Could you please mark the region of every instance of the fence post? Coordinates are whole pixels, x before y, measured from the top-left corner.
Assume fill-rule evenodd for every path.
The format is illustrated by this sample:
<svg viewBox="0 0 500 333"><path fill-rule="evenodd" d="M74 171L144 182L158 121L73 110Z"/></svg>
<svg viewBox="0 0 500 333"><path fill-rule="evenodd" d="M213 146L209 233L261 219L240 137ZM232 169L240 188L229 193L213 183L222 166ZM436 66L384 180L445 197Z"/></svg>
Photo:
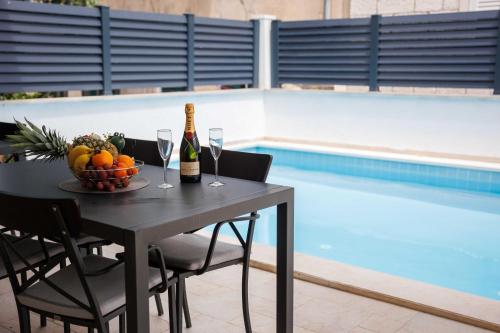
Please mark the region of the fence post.
<svg viewBox="0 0 500 333"><path fill-rule="evenodd" d="M101 37L102 65L103 87L103 91L104 95L112 95L111 66L110 38L110 12L109 7L105 6L100 6L101 30Z"/></svg>
<svg viewBox="0 0 500 333"><path fill-rule="evenodd" d="M370 21L370 49L369 72L369 91L378 91L378 69L379 47L379 33L380 19L380 15L372 15Z"/></svg>
<svg viewBox="0 0 500 333"><path fill-rule="evenodd" d="M271 33L272 37L271 42L272 46L271 55L271 87L276 88L280 86L279 81L279 28L280 20L272 20Z"/></svg>
<svg viewBox="0 0 500 333"><path fill-rule="evenodd" d="M494 82L493 89L493 93L496 95L500 94L500 11L498 12L497 27L497 41L496 50L495 65Z"/></svg>
<svg viewBox="0 0 500 333"><path fill-rule="evenodd" d="M259 86L259 75L260 63L259 65L260 57L260 21L256 19L252 20L251 19L253 26L253 82L252 87L254 87L255 88Z"/></svg>
<svg viewBox="0 0 500 333"><path fill-rule="evenodd" d="M187 91L194 91L194 84L195 68L194 70L195 62L194 46L195 40L195 33L194 14L185 14L187 23Z"/></svg>

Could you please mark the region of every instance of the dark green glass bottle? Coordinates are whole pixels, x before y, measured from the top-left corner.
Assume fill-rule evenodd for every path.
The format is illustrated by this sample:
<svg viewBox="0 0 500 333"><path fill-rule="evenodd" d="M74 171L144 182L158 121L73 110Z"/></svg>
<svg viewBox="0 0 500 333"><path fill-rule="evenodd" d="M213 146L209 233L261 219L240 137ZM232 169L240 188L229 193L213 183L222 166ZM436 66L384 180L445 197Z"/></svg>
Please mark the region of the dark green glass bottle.
<svg viewBox="0 0 500 333"><path fill-rule="evenodd" d="M194 121L194 105L190 103L185 105L186 121L185 128L180 147L180 179L182 183L196 183L201 181L201 147L195 130Z"/></svg>

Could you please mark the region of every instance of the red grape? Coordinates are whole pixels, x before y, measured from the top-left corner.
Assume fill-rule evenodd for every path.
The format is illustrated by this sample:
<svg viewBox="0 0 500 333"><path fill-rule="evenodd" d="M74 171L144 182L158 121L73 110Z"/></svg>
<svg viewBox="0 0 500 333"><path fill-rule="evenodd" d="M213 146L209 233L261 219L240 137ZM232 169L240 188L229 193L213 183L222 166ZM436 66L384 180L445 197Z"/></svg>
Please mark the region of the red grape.
<svg viewBox="0 0 500 333"><path fill-rule="evenodd" d="M114 192L115 190L115 185L113 184L111 184L105 189L110 192Z"/></svg>
<svg viewBox="0 0 500 333"><path fill-rule="evenodd" d="M101 182L97 182L96 187L97 190L102 191L104 188L104 184Z"/></svg>
<svg viewBox="0 0 500 333"><path fill-rule="evenodd" d="M127 178L123 178L122 181L122 185L123 187L127 187L129 184L129 179Z"/></svg>

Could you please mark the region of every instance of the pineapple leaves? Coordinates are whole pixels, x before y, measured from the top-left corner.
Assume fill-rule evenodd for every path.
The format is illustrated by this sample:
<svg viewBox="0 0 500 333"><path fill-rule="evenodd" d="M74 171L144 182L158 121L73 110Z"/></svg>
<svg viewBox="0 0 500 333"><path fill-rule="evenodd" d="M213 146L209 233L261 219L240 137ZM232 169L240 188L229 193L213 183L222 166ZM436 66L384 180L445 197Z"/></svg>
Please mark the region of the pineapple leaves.
<svg viewBox="0 0 500 333"><path fill-rule="evenodd" d="M67 146L66 139L60 135L57 131L48 129L43 125L41 129L37 126L25 118L26 124L14 119L16 125L19 130L17 134L11 135L7 135L7 140L15 151L34 158L34 160L43 159L48 162L64 157L67 151Z"/></svg>
<svg viewBox="0 0 500 333"><path fill-rule="evenodd" d="M43 134L41 130L35 125L31 122L25 117L26 118L24 118L26 122L33 130L35 132L39 134L43 137Z"/></svg>

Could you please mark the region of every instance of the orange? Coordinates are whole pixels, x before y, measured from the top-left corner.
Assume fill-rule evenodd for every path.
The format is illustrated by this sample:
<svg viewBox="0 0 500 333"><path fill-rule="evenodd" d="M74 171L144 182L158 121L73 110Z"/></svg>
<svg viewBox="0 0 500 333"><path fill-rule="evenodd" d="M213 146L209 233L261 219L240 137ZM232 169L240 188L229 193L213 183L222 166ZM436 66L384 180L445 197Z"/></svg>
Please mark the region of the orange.
<svg viewBox="0 0 500 333"><path fill-rule="evenodd" d="M118 178L125 177L127 176L127 170L123 168L128 168L128 167L125 163L121 162L120 161L117 165L117 167L118 169L122 169L124 170L117 170L114 172L114 176Z"/></svg>
<svg viewBox="0 0 500 333"><path fill-rule="evenodd" d="M127 167L134 167L135 163L134 159L131 157L127 155L119 155L117 159L118 162L126 163Z"/></svg>
<svg viewBox="0 0 500 333"><path fill-rule="evenodd" d="M92 163L94 167L102 167L107 164L108 165L112 165L113 163L113 155L109 152L105 150L102 150L101 152L92 156Z"/></svg>

